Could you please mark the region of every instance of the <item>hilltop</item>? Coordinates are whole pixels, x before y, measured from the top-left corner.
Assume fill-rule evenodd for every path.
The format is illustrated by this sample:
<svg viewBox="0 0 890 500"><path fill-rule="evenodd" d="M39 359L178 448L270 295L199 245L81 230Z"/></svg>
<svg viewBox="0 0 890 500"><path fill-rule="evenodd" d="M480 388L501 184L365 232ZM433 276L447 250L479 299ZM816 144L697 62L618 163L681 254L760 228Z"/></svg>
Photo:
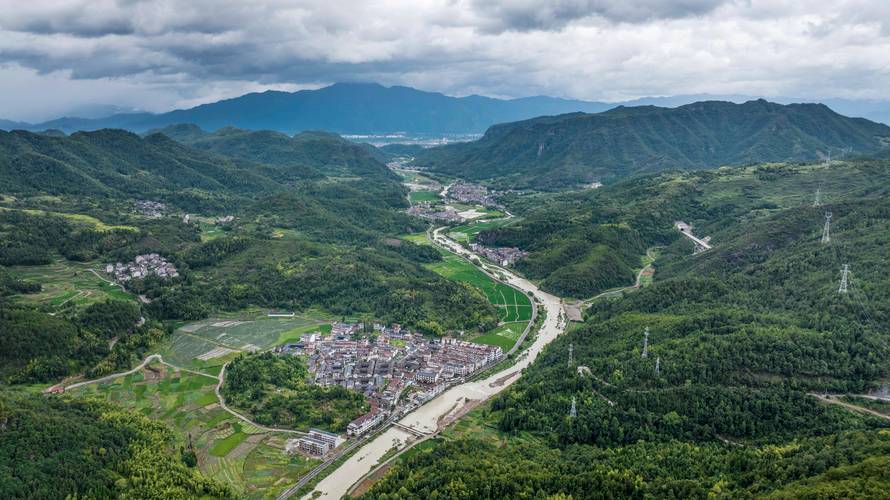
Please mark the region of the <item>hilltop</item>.
<svg viewBox="0 0 890 500"><path fill-rule="evenodd" d="M874 153L890 146L890 127L863 119L845 117L820 104L778 104L759 100L738 104L716 101L699 102L674 108L662 108L653 106L621 107L597 114L576 113L538 118L492 126L479 141L435 147L418 154L415 164L437 172L478 180L489 180L502 186L526 188L564 188L597 181L612 181L642 173L674 169L699 169L708 167L778 161L809 161L828 156L830 152Z"/></svg>
<svg viewBox="0 0 890 500"><path fill-rule="evenodd" d="M309 167L327 175L373 175L396 178L381 161L383 155L370 145L356 143L345 139L336 134L316 131L303 132L291 137L283 133L267 130L255 131L239 129L234 127L225 127L214 132L207 132L193 124L179 124L148 132L163 134L179 142L197 149L233 158L282 167Z"/></svg>

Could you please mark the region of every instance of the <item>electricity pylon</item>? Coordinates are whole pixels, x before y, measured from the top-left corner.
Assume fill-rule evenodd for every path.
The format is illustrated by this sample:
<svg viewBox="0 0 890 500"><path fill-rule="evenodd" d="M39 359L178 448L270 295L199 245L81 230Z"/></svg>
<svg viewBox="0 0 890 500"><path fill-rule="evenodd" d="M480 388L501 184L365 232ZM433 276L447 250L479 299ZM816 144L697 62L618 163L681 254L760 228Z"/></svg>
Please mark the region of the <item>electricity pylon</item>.
<svg viewBox="0 0 890 500"><path fill-rule="evenodd" d="M820 188L816 191L814 200L813 207L820 207L821 205L821 190Z"/></svg>
<svg viewBox="0 0 890 500"><path fill-rule="evenodd" d="M831 212L826 212L825 217L825 223L823 228L823 232L821 241L822 245L830 242L830 223L832 216Z"/></svg>
<svg viewBox="0 0 890 500"><path fill-rule="evenodd" d="M650 330L647 326L644 333L644 338L643 349L641 355L642 358L647 358L648 354L648 339L650 334Z"/></svg>
<svg viewBox="0 0 890 500"><path fill-rule="evenodd" d="M660 375L660 355L656 360L655 371L655 375L658 376Z"/></svg>
<svg viewBox="0 0 890 500"><path fill-rule="evenodd" d="M577 416L576 401L576 399L573 395L572 403L570 411L570 417L572 418L576 418Z"/></svg>
<svg viewBox="0 0 890 500"><path fill-rule="evenodd" d="M850 272L849 269L849 265L845 264L842 273L842 277L838 292L842 294L848 293L849 277Z"/></svg>

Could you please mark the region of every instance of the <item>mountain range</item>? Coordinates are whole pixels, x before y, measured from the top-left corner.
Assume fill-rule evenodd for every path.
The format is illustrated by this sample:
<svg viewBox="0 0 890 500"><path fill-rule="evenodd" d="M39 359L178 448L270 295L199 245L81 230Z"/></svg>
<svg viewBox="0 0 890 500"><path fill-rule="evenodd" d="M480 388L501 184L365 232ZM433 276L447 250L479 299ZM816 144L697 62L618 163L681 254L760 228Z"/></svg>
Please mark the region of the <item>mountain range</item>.
<svg viewBox="0 0 890 500"><path fill-rule="evenodd" d="M798 104L784 105L758 100L741 104L713 101L695 103L674 108L662 108L653 106L621 107L597 114L575 113L496 125L490 128L480 140L432 148L419 153L415 159L416 165L442 173L470 179L487 180L506 187L533 188L558 188L598 181L611 181L641 173L672 169L693 169L760 162L811 161L826 157L833 151L860 154L874 153L890 146L890 127L860 118L843 117L822 104Z"/></svg>
<svg viewBox="0 0 890 500"><path fill-rule="evenodd" d="M544 97L532 97L508 100L477 96L456 97L399 86L387 87L371 83L338 83L321 89L292 92L270 91L247 94L239 97L160 114L144 113L124 113L92 119L66 117L32 125L13 122L0 122L0 128L23 128L35 131L57 129L67 132L108 128L119 128L137 132L184 123L193 123L206 130L215 130L228 126L256 130L268 129L291 134L308 130L322 130L339 133L360 134L381 134L403 132L414 134L456 134L481 132L494 123L513 121L537 116L579 111L595 112L610 108L609 104Z"/></svg>
<svg viewBox="0 0 890 500"><path fill-rule="evenodd" d="M118 128L140 133L181 123L193 123L206 130L214 131L227 126L253 130L273 130L290 134L310 130L322 130L344 134L386 134L403 133L413 135L469 134L481 133L494 124L573 112L600 112L620 106L652 105L674 107L706 100L744 102L755 98L738 95L687 95L663 97L650 97L624 102L594 102L541 96L512 99L498 99L476 95L457 97L400 86L385 87L374 83L338 83L321 89L292 92L266 91L159 114L143 112L118 112L120 108L100 106L79 109L76 115L34 124L0 119L0 130L22 129L34 131L56 129L69 133L76 131ZM890 102L831 99L823 102L839 113L890 123ZM778 97L770 100L785 104L806 101L798 98ZM115 112L102 116L102 110Z"/></svg>

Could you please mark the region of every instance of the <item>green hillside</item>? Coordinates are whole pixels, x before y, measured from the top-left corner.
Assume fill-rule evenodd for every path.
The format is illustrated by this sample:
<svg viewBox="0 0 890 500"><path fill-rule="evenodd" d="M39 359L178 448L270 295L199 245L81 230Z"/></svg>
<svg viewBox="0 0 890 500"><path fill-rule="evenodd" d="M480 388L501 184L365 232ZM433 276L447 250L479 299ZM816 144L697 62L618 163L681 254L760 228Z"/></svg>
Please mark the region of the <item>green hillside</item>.
<svg viewBox="0 0 890 500"><path fill-rule="evenodd" d="M588 496L592 490L605 497L704 498L710 496L830 497L852 494L868 497L890 486L881 468L890 452L890 420L819 400L819 394L863 394L889 383L890 340L886 331L889 281L880 271L890 239L890 207L886 183L890 162L866 161L845 164L755 167L651 176L632 197L630 187L615 186L625 196L627 211L620 217L632 217L635 205L648 203L647 190L687 184L686 197L661 200L665 220L679 215L694 223L697 233L713 235L714 249L692 256L692 243L678 237L665 239L653 285L619 299L594 301L583 324L552 342L521 378L429 452L416 454L395 467L365 497L384 498L411 484L409 499L460 494L475 498ZM611 196L608 188L585 201L576 200L576 213L597 212ZM825 210L834 213L831 243L820 243ZM843 263L854 269L848 293L837 293ZM812 207L815 188L822 188L824 206ZM650 331L646 357L642 355L645 329ZM865 489L853 493L852 478ZM578 416L569 416L574 399ZM502 468L509 456L510 473ZM574 362L567 363L570 345Z"/></svg>
<svg viewBox="0 0 890 500"><path fill-rule="evenodd" d="M781 105L760 100L737 104L716 101L700 102L674 108L661 108L653 106L622 107L596 114L577 113L539 118L491 126L481 140L432 148L417 154L415 164L438 172L473 179L490 181L500 186L539 189L563 188L598 181L607 182L642 173L673 169L690 169L778 161L814 160L845 148L854 153L871 153L888 146L890 127L863 119L843 117L822 104L801 104Z"/></svg>
<svg viewBox="0 0 890 500"><path fill-rule="evenodd" d="M383 156L372 147L351 142L335 134L323 132L303 132L291 137L280 132L243 130L232 127L225 127L211 133L203 131L195 125L172 125L156 131L194 148L234 158L283 167L310 169L328 176L378 175L382 177L395 178L380 160Z"/></svg>
<svg viewBox="0 0 890 500"><path fill-rule="evenodd" d="M204 477L189 465L188 452L177 446L173 431L141 415L124 411L113 405L93 400L86 401L69 398L17 394L3 389L0 393L0 420L3 424L3 438L0 442L0 497L11 499L32 498L236 498L229 487Z"/></svg>

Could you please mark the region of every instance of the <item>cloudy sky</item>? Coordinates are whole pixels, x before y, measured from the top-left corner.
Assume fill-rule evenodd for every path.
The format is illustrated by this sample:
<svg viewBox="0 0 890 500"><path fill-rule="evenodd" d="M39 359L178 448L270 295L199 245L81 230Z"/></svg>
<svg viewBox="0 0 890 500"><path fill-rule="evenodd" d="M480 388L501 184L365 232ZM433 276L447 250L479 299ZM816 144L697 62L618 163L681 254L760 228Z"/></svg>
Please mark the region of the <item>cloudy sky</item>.
<svg viewBox="0 0 890 500"><path fill-rule="evenodd" d="M337 81L375 81L385 84L402 84L454 95L480 94L507 97L543 94L584 99L615 101L647 96L706 93L801 97L815 100L828 97L890 99L890 0L288 0L0 0L0 118L36 121L105 104L160 112L269 88L289 90L318 87Z"/></svg>

